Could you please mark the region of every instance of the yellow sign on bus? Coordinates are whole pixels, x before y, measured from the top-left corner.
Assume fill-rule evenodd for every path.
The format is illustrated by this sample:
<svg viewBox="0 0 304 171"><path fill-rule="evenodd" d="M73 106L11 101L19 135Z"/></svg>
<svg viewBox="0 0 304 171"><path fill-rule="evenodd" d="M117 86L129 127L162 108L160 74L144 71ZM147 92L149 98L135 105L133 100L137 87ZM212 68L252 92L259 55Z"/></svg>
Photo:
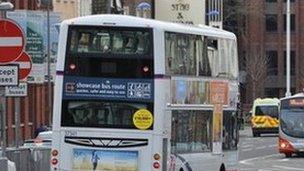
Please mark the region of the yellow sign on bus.
<svg viewBox="0 0 304 171"><path fill-rule="evenodd" d="M134 113L133 118L133 122L136 128L143 130L145 130L149 128L150 128L153 123L153 116L151 112L149 110L145 109L140 109Z"/></svg>

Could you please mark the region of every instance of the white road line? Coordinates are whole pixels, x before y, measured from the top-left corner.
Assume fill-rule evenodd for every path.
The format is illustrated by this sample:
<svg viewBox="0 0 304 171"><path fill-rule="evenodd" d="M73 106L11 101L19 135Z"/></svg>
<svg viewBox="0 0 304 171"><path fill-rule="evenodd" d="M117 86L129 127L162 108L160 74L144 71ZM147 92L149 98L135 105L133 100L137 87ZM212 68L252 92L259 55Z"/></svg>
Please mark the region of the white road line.
<svg viewBox="0 0 304 171"><path fill-rule="evenodd" d="M270 145L267 147L277 147L277 144L273 144L275 145Z"/></svg>
<svg viewBox="0 0 304 171"><path fill-rule="evenodd" d="M268 147L266 146L262 146L260 147L256 147L257 150L264 149Z"/></svg>
<svg viewBox="0 0 304 171"><path fill-rule="evenodd" d="M276 156L280 155L278 154L270 154L272 155L262 156L264 157L259 157L251 158L239 161L239 163L247 165L253 165L255 164L250 162L258 159L260 159L264 160L264 159Z"/></svg>
<svg viewBox="0 0 304 171"><path fill-rule="evenodd" d="M286 169L294 171L304 171L304 168L300 168L290 167L277 165L273 165L272 167L281 169L285 169L286 171Z"/></svg>
<svg viewBox="0 0 304 171"><path fill-rule="evenodd" d="M22 37L0 37L0 47L9 47L22 46Z"/></svg>
<svg viewBox="0 0 304 171"><path fill-rule="evenodd" d="M283 161L283 162L291 160L287 158L284 159L280 159L279 161Z"/></svg>
<svg viewBox="0 0 304 171"><path fill-rule="evenodd" d="M244 148L246 149L241 149L241 151L252 151L254 149L252 148Z"/></svg>
<svg viewBox="0 0 304 171"><path fill-rule="evenodd" d="M253 147L251 146L253 145L244 145L240 147L244 148Z"/></svg>

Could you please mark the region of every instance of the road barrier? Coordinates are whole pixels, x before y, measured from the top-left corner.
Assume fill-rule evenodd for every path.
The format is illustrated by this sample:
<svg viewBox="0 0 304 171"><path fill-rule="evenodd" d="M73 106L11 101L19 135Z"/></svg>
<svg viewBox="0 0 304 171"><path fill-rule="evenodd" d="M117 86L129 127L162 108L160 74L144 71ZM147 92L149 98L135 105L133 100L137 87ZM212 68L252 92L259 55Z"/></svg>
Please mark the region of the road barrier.
<svg viewBox="0 0 304 171"><path fill-rule="evenodd" d="M19 171L49 171L50 169L50 153L51 149L49 148L41 147L38 147L34 148L17 148L19 149L13 148L8 148L6 153L6 157L10 160L14 162L16 166L16 170Z"/></svg>

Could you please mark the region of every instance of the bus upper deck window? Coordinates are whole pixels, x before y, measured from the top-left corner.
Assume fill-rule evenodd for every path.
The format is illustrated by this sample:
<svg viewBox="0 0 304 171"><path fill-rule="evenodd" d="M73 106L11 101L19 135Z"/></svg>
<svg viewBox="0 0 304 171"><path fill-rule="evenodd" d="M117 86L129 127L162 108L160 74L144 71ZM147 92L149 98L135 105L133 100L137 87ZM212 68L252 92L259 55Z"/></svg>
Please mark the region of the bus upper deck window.
<svg viewBox="0 0 304 171"><path fill-rule="evenodd" d="M81 35L80 33L78 44L78 52L88 52L89 50L89 40L90 34L88 33L82 33Z"/></svg>

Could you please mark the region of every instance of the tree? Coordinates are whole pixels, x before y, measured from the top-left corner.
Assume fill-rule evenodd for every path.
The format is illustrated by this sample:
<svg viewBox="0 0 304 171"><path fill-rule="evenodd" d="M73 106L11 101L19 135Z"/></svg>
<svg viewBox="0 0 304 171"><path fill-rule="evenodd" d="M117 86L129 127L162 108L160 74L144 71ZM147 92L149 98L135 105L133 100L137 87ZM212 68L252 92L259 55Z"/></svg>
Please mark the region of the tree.
<svg viewBox="0 0 304 171"><path fill-rule="evenodd" d="M264 76L266 76L266 72L269 59L263 52L259 46L260 45L251 45L250 38L251 34L246 27L248 26L247 20L252 19L256 19L264 17L263 14L262 9L260 9L258 4L262 1L250 0L224 0L223 22L223 28L236 34L238 39L239 57L239 71L246 71L247 78L249 78L250 85L252 85L252 99L254 100L257 95L257 87L265 81ZM242 52L246 51L246 53Z"/></svg>
<svg viewBox="0 0 304 171"><path fill-rule="evenodd" d="M260 54L251 54L246 55L245 60L246 58L246 71L247 75L250 79L252 84L252 98L253 100L256 99L257 91L256 91L259 84L262 84L265 80L266 79L262 79L265 77L269 60L269 57L268 57L261 52L260 53Z"/></svg>

